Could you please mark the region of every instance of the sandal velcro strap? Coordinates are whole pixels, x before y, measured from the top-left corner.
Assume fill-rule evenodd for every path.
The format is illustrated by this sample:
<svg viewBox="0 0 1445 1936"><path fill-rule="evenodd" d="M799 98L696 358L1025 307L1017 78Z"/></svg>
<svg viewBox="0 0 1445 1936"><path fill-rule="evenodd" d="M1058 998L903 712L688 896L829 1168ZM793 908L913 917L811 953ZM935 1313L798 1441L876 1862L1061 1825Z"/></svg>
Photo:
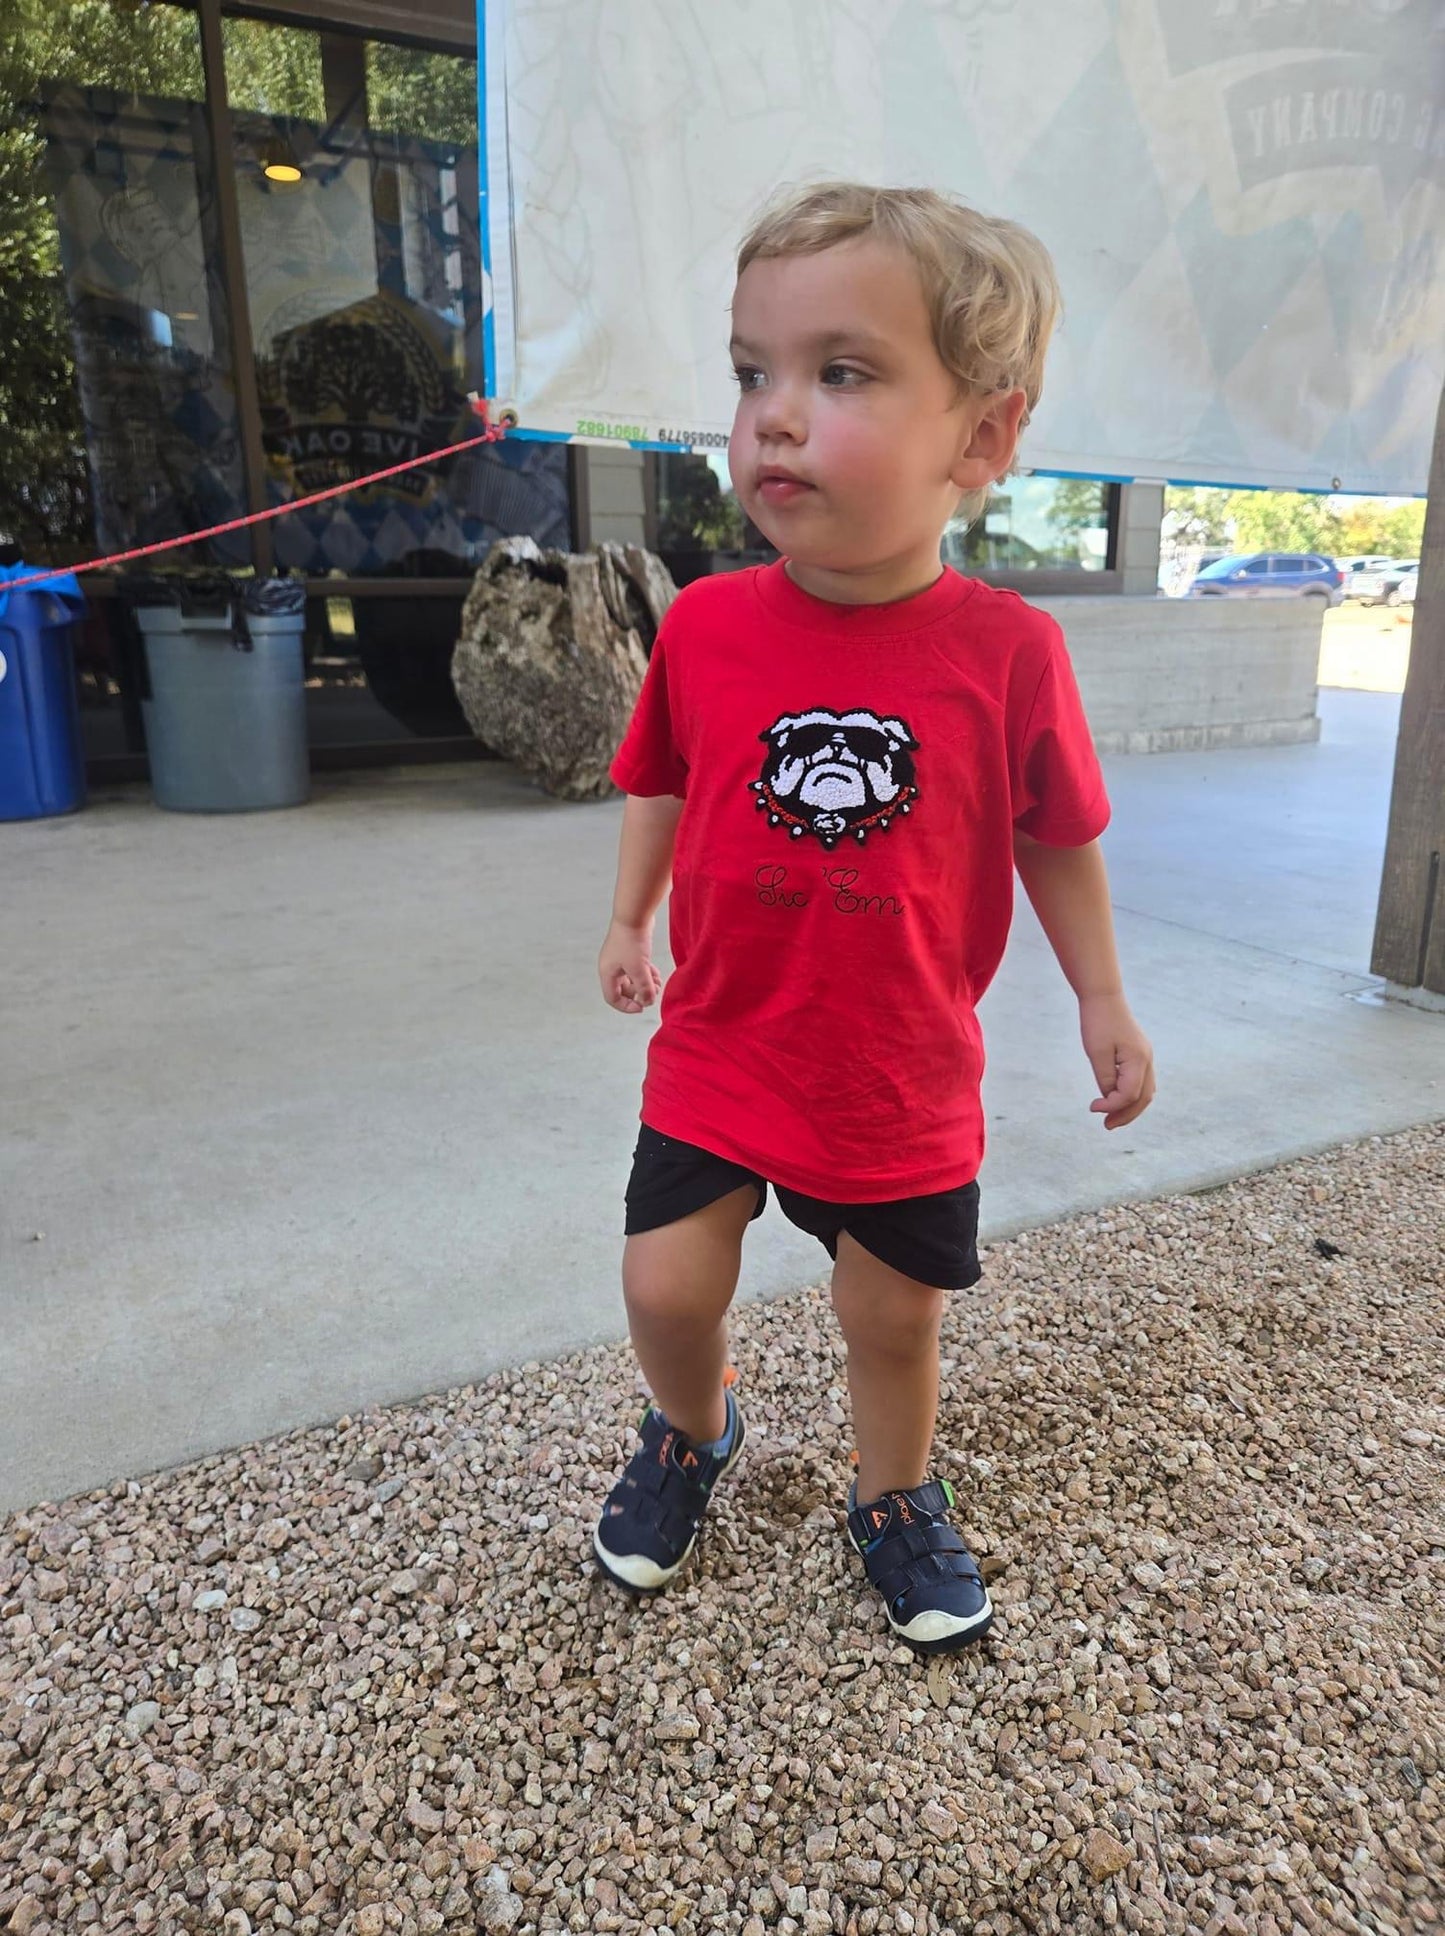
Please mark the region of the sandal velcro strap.
<svg viewBox="0 0 1445 1936"><path fill-rule="evenodd" d="M638 1492L654 1499L674 1498L696 1493L701 1490L697 1482L678 1464L670 1457L663 1463L654 1456L645 1460L638 1460L626 1475L625 1483L636 1488Z"/></svg>
<svg viewBox="0 0 1445 1936"><path fill-rule="evenodd" d="M646 1517L656 1532L665 1539L683 1545L697 1529L721 1460L694 1447L683 1435L675 1431L654 1408L649 1408L640 1425L642 1444L612 1494L610 1505L622 1504L634 1512L647 1500Z"/></svg>
<svg viewBox="0 0 1445 1936"><path fill-rule="evenodd" d="M672 1476L669 1468L651 1460L645 1463L639 1462L635 1468L630 1468L624 1477L623 1484L640 1495L652 1498L659 1498L668 1486Z"/></svg>
<svg viewBox="0 0 1445 1936"><path fill-rule="evenodd" d="M647 1518L665 1538L686 1540L695 1529L702 1503L695 1494L681 1486L671 1468L659 1467L654 1463L625 1474L613 1495L613 1502L626 1504L629 1510L635 1510L642 1499L651 1500Z"/></svg>
<svg viewBox="0 0 1445 1936"><path fill-rule="evenodd" d="M936 1580L971 1581L983 1586L981 1574L957 1531L946 1522L933 1521L900 1528L863 1557L870 1580L890 1604L920 1586Z"/></svg>
<svg viewBox="0 0 1445 1936"><path fill-rule="evenodd" d="M951 1650L977 1640L992 1622L993 1614L980 1570L946 1514L956 1503L948 1481L930 1481L908 1491L892 1491L860 1506L855 1483L849 1494L848 1529L869 1579L882 1596L893 1631L915 1648L927 1653Z"/></svg>
<svg viewBox="0 0 1445 1936"><path fill-rule="evenodd" d="M695 1443L671 1425L655 1405L649 1404L638 1423L640 1442L608 1496L593 1532L593 1551L605 1575L633 1592L656 1592L667 1586L687 1561L695 1545L715 1482L738 1460L745 1438L743 1419L730 1390L727 1394L728 1428L720 1447Z"/></svg>

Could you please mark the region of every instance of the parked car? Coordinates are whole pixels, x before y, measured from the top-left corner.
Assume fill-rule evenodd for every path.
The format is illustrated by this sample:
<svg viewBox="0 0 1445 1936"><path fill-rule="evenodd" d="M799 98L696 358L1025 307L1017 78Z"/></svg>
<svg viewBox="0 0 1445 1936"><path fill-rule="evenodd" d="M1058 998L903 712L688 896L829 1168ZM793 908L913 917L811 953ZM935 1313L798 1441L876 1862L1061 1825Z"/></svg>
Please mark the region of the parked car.
<svg viewBox="0 0 1445 1936"><path fill-rule="evenodd" d="M1377 595L1374 585L1374 575L1393 564L1393 559L1386 554L1371 554L1335 560L1344 574L1342 590L1346 599L1359 598L1373 600Z"/></svg>
<svg viewBox="0 0 1445 1936"><path fill-rule="evenodd" d="M1373 572L1382 570L1396 561L1383 552L1366 552L1362 558L1339 558L1335 561L1344 575L1344 597L1353 598L1360 596L1360 587Z"/></svg>
<svg viewBox="0 0 1445 1936"><path fill-rule="evenodd" d="M1382 604L1392 605L1398 602L1398 588L1404 577L1412 570L1418 570L1418 560L1390 560L1383 564L1353 573L1346 579L1346 595L1370 604Z"/></svg>
<svg viewBox="0 0 1445 1936"><path fill-rule="evenodd" d="M1267 553L1226 556L1201 569L1188 589L1188 597L1266 597L1309 596L1332 606L1341 603L1344 572L1333 560L1316 554Z"/></svg>
<svg viewBox="0 0 1445 1936"><path fill-rule="evenodd" d="M1397 605L1414 603L1417 597L1419 568L1417 563L1409 568L1402 576L1396 589L1395 596L1392 602Z"/></svg>

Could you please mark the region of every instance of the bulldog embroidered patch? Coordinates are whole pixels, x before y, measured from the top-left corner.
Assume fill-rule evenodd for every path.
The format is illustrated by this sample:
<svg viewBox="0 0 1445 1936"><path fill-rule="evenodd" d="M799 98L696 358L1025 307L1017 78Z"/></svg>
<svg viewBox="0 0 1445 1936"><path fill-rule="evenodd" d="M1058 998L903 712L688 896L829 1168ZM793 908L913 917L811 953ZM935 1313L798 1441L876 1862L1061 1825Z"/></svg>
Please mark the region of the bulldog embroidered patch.
<svg viewBox="0 0 1445 1936"><path fill-rule="evenodd" d="M843 713L816 709L783 716L759 736L768 747L760 778L749 783L759 811L767 812L769 824L784 828L792 840L813 834L828 851L847 837L862 843L873 830L887 831L895 818L907 816L918 799L913 756L919 745L904 721L862 709Z"/></svg>

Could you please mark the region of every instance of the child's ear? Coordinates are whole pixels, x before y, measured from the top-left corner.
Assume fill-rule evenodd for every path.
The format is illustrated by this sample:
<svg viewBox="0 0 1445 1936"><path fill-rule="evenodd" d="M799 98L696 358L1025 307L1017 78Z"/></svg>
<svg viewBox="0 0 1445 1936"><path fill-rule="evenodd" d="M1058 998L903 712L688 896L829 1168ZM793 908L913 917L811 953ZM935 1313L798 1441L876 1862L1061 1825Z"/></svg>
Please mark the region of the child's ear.
<svg viewBox="0 0 1445 1936"><path fill-rule="evenodd" d="M1006 473L1013 463L1027 408L1026 392L1022 388L969 399L950 480L962 490L975 490L987 486Z"/></svg>

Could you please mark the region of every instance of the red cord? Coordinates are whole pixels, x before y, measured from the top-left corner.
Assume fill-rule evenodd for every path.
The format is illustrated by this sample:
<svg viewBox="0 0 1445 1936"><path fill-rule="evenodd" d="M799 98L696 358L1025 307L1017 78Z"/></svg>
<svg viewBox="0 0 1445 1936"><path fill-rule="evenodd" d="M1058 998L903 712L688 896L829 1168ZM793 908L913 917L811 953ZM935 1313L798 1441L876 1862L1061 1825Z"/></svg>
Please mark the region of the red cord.
<svg viewBox="0 0 1445 1936"><path fill-rule="evenodd" d="M295 500L184 535L89 561L8 580L0 578L0 593L10 591L129 562L217 536L299 510L488 443L503 440L511 425L491 425L487 401L479 398L472 406L487 426L482 434Z"/></svg>

